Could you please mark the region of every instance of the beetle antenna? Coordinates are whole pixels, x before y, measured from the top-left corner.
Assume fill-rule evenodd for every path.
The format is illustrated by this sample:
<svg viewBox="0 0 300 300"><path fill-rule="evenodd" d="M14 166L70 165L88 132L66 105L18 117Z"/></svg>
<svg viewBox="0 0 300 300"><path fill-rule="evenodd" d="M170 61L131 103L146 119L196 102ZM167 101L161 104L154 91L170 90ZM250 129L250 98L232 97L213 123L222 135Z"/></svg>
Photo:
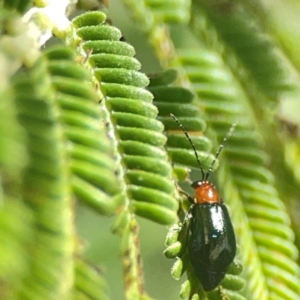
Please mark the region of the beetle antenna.
<svg viewBox="0 0 300 300"><path fill-rule="evenodd" d="M202 176L202 180L207 177L207 173L205 176L205 174L202 167L200 160L198 156L197 151L194 145L194 144L191 139L187 132L183 126L176 117L172 114L170 114L170 115L179 126L184 133L192 147L194 151L196 158L197 161L201 171Z"/></svg>
<svg viewBox="0 0 300 300"><path fill-rule="evenodd" d="M213 167L215 163L223 149L226 143L231 136L236 127L237 123L233 123L227 134L223 140L222 144L220 145L218 150L213 161L210 166L208 171L205 176L205 180L208 180L208 178L211 173L213 169Z"/></svg>

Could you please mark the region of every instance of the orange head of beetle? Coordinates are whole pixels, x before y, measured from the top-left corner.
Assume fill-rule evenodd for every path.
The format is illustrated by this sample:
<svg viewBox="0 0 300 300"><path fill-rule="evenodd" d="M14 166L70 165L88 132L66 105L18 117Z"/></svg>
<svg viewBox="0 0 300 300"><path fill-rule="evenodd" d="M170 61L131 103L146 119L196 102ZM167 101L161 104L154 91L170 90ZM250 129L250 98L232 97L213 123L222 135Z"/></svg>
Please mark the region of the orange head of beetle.
<svg viewBox="0 0 300 300"><path fill-rule="evenodd" d="M195 194L196 202L197 204L214 203L219 204L221 203L221 199L219 194L213 184L208 181L197 181L192 184L192 186L195 190Z"/></svg>

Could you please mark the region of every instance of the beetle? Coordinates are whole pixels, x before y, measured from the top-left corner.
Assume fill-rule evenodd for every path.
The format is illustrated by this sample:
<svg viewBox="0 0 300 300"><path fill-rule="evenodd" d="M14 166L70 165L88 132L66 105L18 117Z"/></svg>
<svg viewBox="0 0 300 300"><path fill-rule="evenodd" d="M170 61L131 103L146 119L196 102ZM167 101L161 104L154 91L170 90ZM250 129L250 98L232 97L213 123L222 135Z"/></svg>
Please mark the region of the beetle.
<svg viewBox="0 0 300 300"><path fill-rule="evenodd" d="M188 213L183 222L184 225L190 218L189 227L190 235L188 239L188 249L190 260L196 275L199 279L205 291L210 291L216 288L224 278L230 265L233 261L236 254L236 239L232 223L227 209L219 193L212 183L208 179L213 169L213 166L221 152L226 142L234 131L236 124L233 124L231 128L221 144L209 169L206 173L204 172L194 144L183 126L172 113L171 116L183 131L190 143L193 149L202 175L202 179L193 182L191 186L195 191L195 198L192 197L183 192L188 198L191 203Z"/></svg>

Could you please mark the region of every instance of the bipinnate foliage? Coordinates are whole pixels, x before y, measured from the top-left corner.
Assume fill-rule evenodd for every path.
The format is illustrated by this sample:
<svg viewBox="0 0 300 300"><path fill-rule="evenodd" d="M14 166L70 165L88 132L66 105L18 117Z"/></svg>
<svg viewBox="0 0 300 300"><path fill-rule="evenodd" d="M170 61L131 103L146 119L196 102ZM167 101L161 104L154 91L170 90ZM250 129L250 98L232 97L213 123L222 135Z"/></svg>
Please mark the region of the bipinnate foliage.
<svg viewBox="0 0 300 300"><path fill-rule="evenodd" d="M0 146L1 176L0 239L0 299L100 299L112 299L110 290L124 289L125 299L151 299L145 288L139 230L140 217L170 228L165 243L165 256L175 261L170 276L177 280L185 274L186 278L177 290L178 297L185 299L300 299L299 234L299 118L290 112L286 113L283 96L292 98L299 94L298 65L283 36L273 27L263 2L252 6L248 1L166 0L125 0L124 4L136 30L144 33L142 44L150 44L163 70L149 76L140 71L142 66L131 40L123 36L120 20L111 18L107 9L108 1L50 2L46 2L4 1L0 3L0 55L1 67ZM191 193L186 184L202 175L189 140L169 114L174 114L193 140L203 170L208 170L215 158L216 150L233 123L238 125L216 163L210 179L215 183L230 213L237 237L238 254L219 288L206 294L193 270L186 245L190 227L181 225L190 204L180 190ZM123 284L114 280L114 286L110 287L101 268L86 261L85 244L77 231L77 214L85 206L100 218L115 217L112 232L120 237L120 258L123 268ZM170 270L158 270L153 285L163 284L163 278L170 275ZM174 296L156 288L156 293L165 299ZM99 243L106 247L103 229L99 229ZM161 245L163 241L152 241Z"/></svg>

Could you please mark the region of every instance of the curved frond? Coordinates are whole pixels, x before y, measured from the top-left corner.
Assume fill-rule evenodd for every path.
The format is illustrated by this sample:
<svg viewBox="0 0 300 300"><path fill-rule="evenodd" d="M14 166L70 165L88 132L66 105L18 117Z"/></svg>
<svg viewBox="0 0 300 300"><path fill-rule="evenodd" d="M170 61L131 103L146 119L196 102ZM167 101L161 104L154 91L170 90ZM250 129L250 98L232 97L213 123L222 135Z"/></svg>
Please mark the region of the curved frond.
<svg viewBox="0 0 300 300"><path fill-rule="evenodd" d="M249 85L249 80L252 80L261 90L267 97L275 97L279 92L288 87L288 75L283 66L280 55L280 49L276 43L260 24L253 14L245 9L241 5L229 4L227 8L217 4L215 5L204 1L203 3L197 2L194 3L194 13L192 19L191 26L196 35L205 40L207 44L218 51L224 52L224 57L226 57L226 51L232 51L241 65L237 66L233 60L228 59L227 64L232 67L239 76L244 79L243 82L245 86ZM242 65L247 75L242 75L241 69ZM249 92L253 88L250 83ZM224 44L228 48L224 50ZM217 49L215 45L219 45Z"/></svg>
<svg viewBox="0 0 300 300"><path fill-rule="evenodd" d="M218 173L222 189L226 189L229 173L236 188L235 193L227 195L228 200L235 198L236 192L243 201L249 224L253 232L253 236L261 262L260 279L266 277L265 284L269 291L270 295L275 294L283 299L289 299L299 294L299 280L296 274L299 274L299 268L294 261L297 257L297 250L293 244L294 238L293 234L281 234L291 232L289 227L290 221L285 208L273 186L274 181L272 173L265 167L265 160L266 154L261 155L263 151L259 136L257 137L253 131L253 118L245 100L245 96L228 69L223 64L217 55L211 52L208 56L206 50L197 55L186 52L181 53L180 60L202 103L206 110L207 118L219 137L223 137L231 122L238 121L238 125L226 148L228 171ZM279 282L275 284L274 277L274 269L275 265L284 275L287 271L288 276L281 277ZM212 82L209 76L218 72L223 72L227 75L220 80L216 77ZM247 257L241 251L241 256L247 270L252 270L248 266L249 262ZM231 112L229 119L226 114L226 109L231 106L237 109ZM256 275L252 274L247 274L254 279ZM258 299L264 299L261 294ZM232 213L234 218L235 213L233 209ZM283 265L283 261L289 262Z"/></svg>
<svg viewBox="0 0 300 300"><path fill-rule="evenodd" d="M58 116L54 100L54 92L51 88L44 59L40 59L31 70L26 70L16 77L14 87L17 116L27 138L26 146L28 150L28 161L22 179L23 186L21 191L22 199L30 211L33 217L33 237L29 243L30 255L27 269L20 286L19 297L31 299L63 299L68 296L72 272L72 260L70 250L73 244L72 229L73 218L70 209L72 202L68 187L68 176L65 166L66 156L64 150L64 141L61 127L58 121Z"/></svg>
<svg viewBox="0 0 300 300"><path fill-rule="evenodd" d="M198 153L201 162L203 160L203 168L207 170L214 158L214 157L208 153L211 149L211 143L202 133L206 126L205 121L198 116L199 112L198 108L193 103L194 96L189 90L179 87L168 85L174 82L172 76L169 83L164 77L168 77L168 71L166 72L152 77L148 88L154 96L154 103L159 111L158 119L164 124L168 139L167 144L168 151L173 163L177 163L196 168L199 168L193 149L181 129L171 116L172 113L184 127L192 136L194 145L199 152Z"/></svg>
<svg viewBox="0 0 300 300"><path fill-rule="evenodd" d="M76 196L101 213L110 214L114 213L120 203L119 195L120 187L115 173L117 169L114 159L114 155L110 140L106 133L103 107L99 106L99 97L90 83L91 79L85 69L79 64L74 64L75 54L71 49L59 47L57 48L48 50L45 54L48 60L48 69L51 76L51 82L56 91L56 96L60 110L61 120L64 124L63 128L70 143L69 149L70 161L70 167L72 174L72 186Z"/></svg>
<svg viewBox="0 0 300 300"><path fill-rule="evenodd" d="M297 22L300 6L296 1L285 1L171 0L122 0L131 18L131 23L121 3L104 0L54 1L3 0L0 4L0 60L1 64L0 153L0 300L49 299L109 299L109 292L101 269L88 264L83 257L109 265L109 258L97 250L98 257L93 257L95 247L108 248L105 225L89 231L82 241L77 235L89 221L77 200L89 207L96 216L115 216L112 231L120 236L120 258L123 269L125 299L151 299L146 290L157 286L157 282L144 286L143 262L146 251L140 249L140 238L149 240L147 233L139 234L139 216L163 225L173 225L168 232L164 254L175 261L170 274L176 280L181 280L180 297L186 299L292 300L299 299L300 291L299 251L300 247L299 187L300 183L299 145L299 56L297 52L299 26ZM237 254L221 284L212 292L205 292L194 271L187 245L191 231L189 227L190 182L205 177L207 169L229 211L237 239ZM233 123L237 123L234 131L217 160L214 154ZM113 277L111 296L122 285L109 268L108 281ZM147 76L140 71L141 67L153 70L159 62L163 72ZM160 284L164 289L155 291L157 297L174 298L174 294L165 295L166 283L161 280ZM151 235L150 255L153 259L155 242ZM147 50L136 54L130 43ZM111 24L124 28L126 42L120 29ZM159 226L148 222L140 226ZM86 243L93 248L85 252ZM64 46L50 46L61 42ZM145 271L149 270L146 257Z"/></svg>
<svg viewBox="0 0 300 300"><path fill-rule="evenodd" d="M129 204L136 214L164 224L173 223L176 219L177 204L172 194L174 188L171 181L171 168L169 164L163 147L166 140L163 134L163 125L155 119L158 110L152 104L152 94L145 89L149 82L147 77L138 71L140 64L134 57L134 49L124 42L120 42L121 32L116 28L105 23L105 15L99 12L90 12L74 19L73 23L77 28L77 33L82 39L82 48L91 53L88 59L94 69L95 75L100 83L100 87L105 95L103 102L109 111L111 121L114 127L116 137L118 141L122 162L126 169L125 173L127 194L130 200ZM157 188L164 184L164 189Z"/></svg>
<svg viewBox="0 0 300 300"><path fill-rule="evenodd" d="M188 132L197 151L201 165L204 170L208 170L212 163L215 157L210 153L212 146L210 140L202 134L206 125L204 119L199 117L199 110L195 104L194 96L189 90L179 87L171 85L176 77L172 74L172 69L153 77L148 88L154 94L154 102L157 106L159 110L159 117L165 125L168 139L167 145L169 154L173 163L175 163L200 169L193 150L190 143L177 123L170 117L170 113L174 113L180 122ZM174 278L179 279L185 271L189 279L183 283L180 294L182 298L186 298L199 295L204 295L202 288L193 270L186 247L186 241L189 234L187 228L182 228L175 226L170 229L167 237L165 255L169 258L177 258L171 272ZM233 294L242 299L245 299L236 292L243 288L244 284L243 279L237 276L230 275L231 270L222 283L221 285ZM208 293L209 299L213 299L214 292ZM227 294L227 290L224 290L224 294ZM239 274L241 270L235 274ZM183 207L183 211L186 212Z"/></svg>

